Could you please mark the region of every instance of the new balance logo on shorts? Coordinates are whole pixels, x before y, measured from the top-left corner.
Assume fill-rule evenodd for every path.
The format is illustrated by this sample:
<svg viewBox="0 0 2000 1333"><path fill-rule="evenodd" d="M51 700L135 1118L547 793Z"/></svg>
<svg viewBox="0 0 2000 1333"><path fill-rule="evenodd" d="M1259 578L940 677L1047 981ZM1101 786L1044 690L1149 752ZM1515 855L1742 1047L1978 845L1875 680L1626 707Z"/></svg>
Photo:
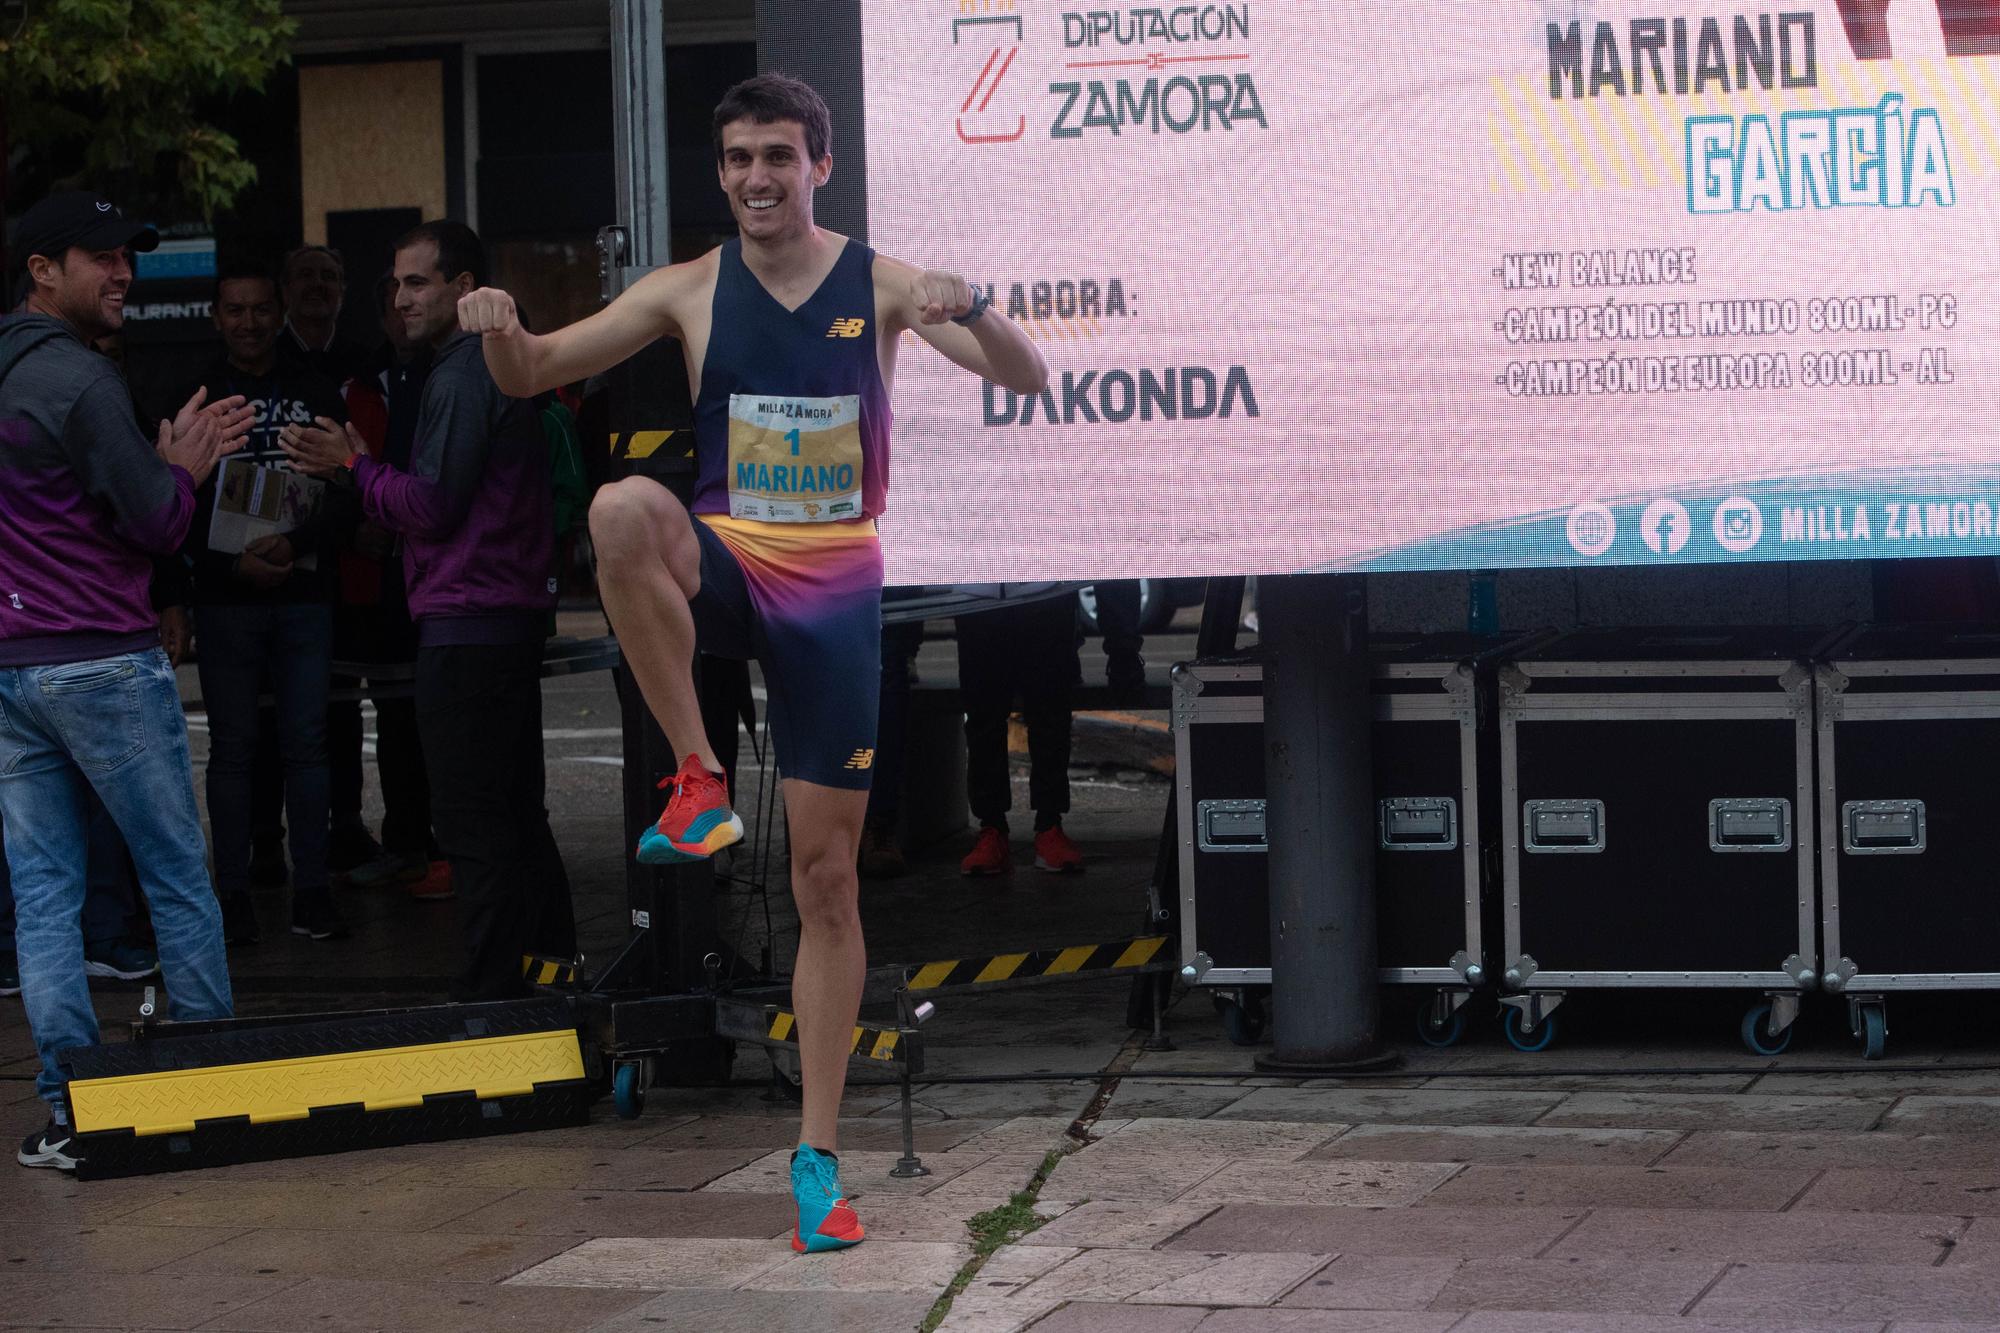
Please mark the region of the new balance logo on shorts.
<svg viewBox="0 0 2000 1333"><path fill-rule="evenodd" d="M866 320L860 317L836 319L825 336L830 339L852 339L861 336L866 326Z"/></svg>
<svg viewBox="0 0 2000 1333"><path fill-rule="evenodd" d="M842 767L852 770L866 770L871 768L875 752L871 747L864 749L857 749Z"/></svg>

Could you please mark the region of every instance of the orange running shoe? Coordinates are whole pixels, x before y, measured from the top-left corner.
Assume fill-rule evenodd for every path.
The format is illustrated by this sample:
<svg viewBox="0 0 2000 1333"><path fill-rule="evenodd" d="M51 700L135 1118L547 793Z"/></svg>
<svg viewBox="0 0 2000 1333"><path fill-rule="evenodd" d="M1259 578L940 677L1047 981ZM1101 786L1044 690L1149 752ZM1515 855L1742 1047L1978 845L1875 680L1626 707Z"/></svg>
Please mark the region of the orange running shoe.
<svg viewBox="0 0 2000 1333"><path fill-rule="evenodd" d="M1074 873L1083 870L1083 854L1059 824L1036 834L1034 841L1035 865L1038 870L1053 873Z"/></svg>
<svg viewBox="0 0 2000 1333"><path fill-rule="evenodd" d="M690 754L675 775L658 783L661 790L671 786L674 792L656 826L641 837L635 858L642 864L669 864L702 859L742 840L745 825L730 807L725 779L705 768L696 755Z"/></svg>
<svg viewBox="0 0 2000 1333"><path fill-rule="evenodd" d="M961 861L961 874L965 876L995 876L1011 871L1011 852L1006 833L996 827L986 826L981 831L972 849Z"/></svg>

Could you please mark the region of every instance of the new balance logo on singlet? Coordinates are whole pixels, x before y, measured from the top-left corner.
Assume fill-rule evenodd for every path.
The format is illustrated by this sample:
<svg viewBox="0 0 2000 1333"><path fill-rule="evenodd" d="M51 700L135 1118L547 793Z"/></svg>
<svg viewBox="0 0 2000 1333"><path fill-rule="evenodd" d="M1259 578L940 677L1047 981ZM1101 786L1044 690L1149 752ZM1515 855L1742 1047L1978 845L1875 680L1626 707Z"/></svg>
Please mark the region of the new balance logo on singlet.
<svg viewBox="0 0 2000 1333"><path fill-rule="evenodd" d="M835 319L827 334L827 338L851 339L860 337L865 330L866 322L863 317Z"/></svg>
<svg viewBox="0 0 2000 1333"><path fill-rule="evenodd" d="M871 768L875 751L871 749L857 749L842 767L853 770L866 770Z"/></svg>

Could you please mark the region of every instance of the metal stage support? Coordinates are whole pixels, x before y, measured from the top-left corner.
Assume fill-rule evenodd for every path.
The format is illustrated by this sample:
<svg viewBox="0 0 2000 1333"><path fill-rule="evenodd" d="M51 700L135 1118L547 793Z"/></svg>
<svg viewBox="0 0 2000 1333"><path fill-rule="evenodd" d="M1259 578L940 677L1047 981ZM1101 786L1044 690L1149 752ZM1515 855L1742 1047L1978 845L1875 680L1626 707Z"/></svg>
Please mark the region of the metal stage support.
<svg viewBox="0 0 2000 1333"><path fill-rule="evenodd" d="M1359 575L1293 575L1259 581L1259 610L1265 655L1265 761L1268 801L1273 1023L1275 1050L1256 1064L1275 1073L1378 1067L1394 1060L1377 1045L1379 1012L1371 759L1372 710L1365 579Z"/></svg>

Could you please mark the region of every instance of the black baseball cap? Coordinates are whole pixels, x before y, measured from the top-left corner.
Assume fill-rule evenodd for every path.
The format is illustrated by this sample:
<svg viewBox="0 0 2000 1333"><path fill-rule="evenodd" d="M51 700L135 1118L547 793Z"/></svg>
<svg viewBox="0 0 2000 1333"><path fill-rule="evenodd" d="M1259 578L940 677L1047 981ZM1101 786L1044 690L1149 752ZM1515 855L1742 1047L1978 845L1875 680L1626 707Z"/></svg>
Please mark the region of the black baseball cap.
<svg viewBox="0 0 2000 1333"><path fill-rule="evenodd" d="M23 259L34 254L58 258L74 245L94 252L127 247L140 252L150 252L159 245L159 233L152 225L127 218L116 206L102 196L90 191L70 191L50 195L28 209L17 226L14 250Z"/></svg>

